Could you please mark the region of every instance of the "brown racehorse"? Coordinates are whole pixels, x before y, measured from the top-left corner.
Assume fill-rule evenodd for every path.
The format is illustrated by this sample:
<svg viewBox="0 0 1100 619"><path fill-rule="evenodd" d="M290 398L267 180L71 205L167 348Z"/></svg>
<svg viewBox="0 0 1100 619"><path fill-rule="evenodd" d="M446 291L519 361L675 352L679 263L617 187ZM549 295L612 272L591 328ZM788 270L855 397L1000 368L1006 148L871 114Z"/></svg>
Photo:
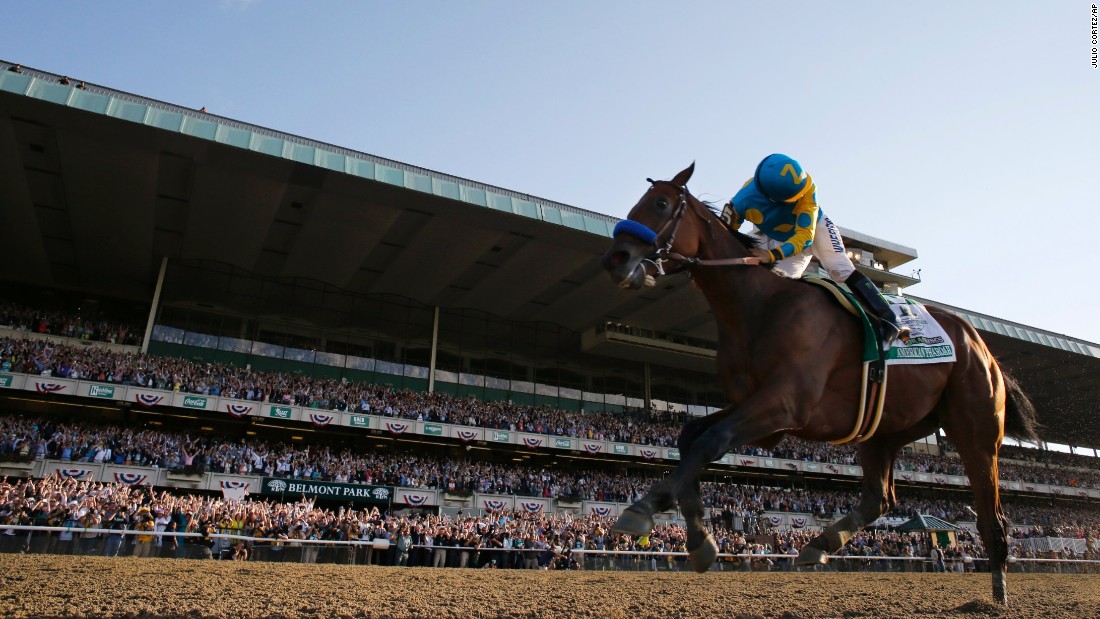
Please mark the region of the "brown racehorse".
<svg viewBox="0 0 1100 619"><path fill-rule="evenodd" d="M855 423L860 396L862 333L859 323L818 287L775 275L751 258L752 237L731 230L706 206L685 189L694 168L694 163L670 181L654 181L620 226L602 263L615 283L628 288L640 288L653 265L646 260L656 253L684 265L714 312L718 334L717 373L721 385L731 404L716 412L685 424L679 439L681 461L675 470L623 513L613 529L633 535L645 535L653 528L653 514L670 509L677 501L687 524L689 557L695 570L705 572L717 557L717 546L705 527L697 477L703 467L742 444L772 447L786 434L810 441L834 441L848 437ZM976 330L959 316L937 307L927 307L956 345L956 362L891 366L883 417L875 435L857 447L864 475L860 505L803 547L795 562L800 565L823 563L855 533L896 505L893 468L898 449L941 428L958 449L975 497L978 527L989 556L995 600L1006 604L1007 523L1000 504L998 481L998 451L1005 433L1037 443L1035 409L1010 376L1005 375ZM749 266L715 266L707 262L738 260Z"/></svg>

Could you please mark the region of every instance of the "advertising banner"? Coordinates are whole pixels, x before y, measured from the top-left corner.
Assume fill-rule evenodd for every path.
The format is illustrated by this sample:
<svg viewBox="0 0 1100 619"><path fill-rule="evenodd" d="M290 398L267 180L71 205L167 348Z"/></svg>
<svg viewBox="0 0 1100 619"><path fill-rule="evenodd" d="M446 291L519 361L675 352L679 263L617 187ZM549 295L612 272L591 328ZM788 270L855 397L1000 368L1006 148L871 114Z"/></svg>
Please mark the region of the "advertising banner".
<svg viewBox="0 0 1100 619"><path fill-rule="evenodd" d="M371 416L363 414L351 414L346 416L347 426L355 428L369 428L373 427Z"/></svg>
<svg viewBox="0 0 1100 619"><path fill-rule="evenodd" d="M118 385L111 385L98 383L80 382L77 391L78 395L95 398L110 399L125 399L126 393L126 387Z"/></svg>
<svg viewBox="0 0 1100 619"><path fill-rule="evenodd" d="M25 374L12 374L0 373L0 388L11 389L22 389L27 377Z"/></svg>
<svg viewBox="0 0 1100 619"><path fill-rule="evenodd" d="M290 420L301 420L301 408L284 405L267 405L265 408L265 416L271 418Z"/></svg>
<svg viewBox="0 0 1100 619"><path fill-rule="evenodd" d="M447 436L446 429L444 425L438 423L424 422L419 422L417 425L420 434L428 436L436 436L438 437Z"/></svg>
<svg viewBox="0 0 1100 619"><path fill-rule="evenodd" d="M213 410L216 402L217 398L209 396L203 396L181 393L174 393L172 399L172 405L176 407L195 410Z"/></svg>
<svg viewBox="0 0 1100 619"><path fill-rule="evenodd" d="M300 497L345 500L361 502L390 503L394 496L394 488L387 486L348 484L310 480L301 480L264 477L259 492L266 495L278 495L296 498Z"/></svg>

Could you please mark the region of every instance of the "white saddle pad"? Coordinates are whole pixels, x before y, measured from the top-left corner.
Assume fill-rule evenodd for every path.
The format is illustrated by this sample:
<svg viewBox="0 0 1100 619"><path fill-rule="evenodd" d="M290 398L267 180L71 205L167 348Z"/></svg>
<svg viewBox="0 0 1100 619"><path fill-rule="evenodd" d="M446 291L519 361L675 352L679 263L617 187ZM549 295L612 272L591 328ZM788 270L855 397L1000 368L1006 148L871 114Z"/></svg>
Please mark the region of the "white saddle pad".
<svg viewBox="0 0 1100 619"><path fill-rule="evenodd" d="M951 339L938 322L927 311L923 304L899 295L883 294L900 322L910 328L910 336L907 341L895 340L887 358L887 364L924 364L956 361L955 348Z"/></svg>

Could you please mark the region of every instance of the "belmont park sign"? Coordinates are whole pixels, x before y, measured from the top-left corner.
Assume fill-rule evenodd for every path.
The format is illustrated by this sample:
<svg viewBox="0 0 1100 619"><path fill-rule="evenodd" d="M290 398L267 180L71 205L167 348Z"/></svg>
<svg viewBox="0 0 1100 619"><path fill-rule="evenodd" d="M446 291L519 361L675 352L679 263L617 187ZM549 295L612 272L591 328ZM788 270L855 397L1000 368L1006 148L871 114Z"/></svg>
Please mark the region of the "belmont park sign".
<svg viewBox="0 0 1100 619"><path fill-rule="evenodd" d="M265 477L262 482L261 489L261 494L304 496L314 498L323 498L341 500L363 501L389 503L394 498L394 488L386 486L347 484L308 480L297 480Z"/></svg>

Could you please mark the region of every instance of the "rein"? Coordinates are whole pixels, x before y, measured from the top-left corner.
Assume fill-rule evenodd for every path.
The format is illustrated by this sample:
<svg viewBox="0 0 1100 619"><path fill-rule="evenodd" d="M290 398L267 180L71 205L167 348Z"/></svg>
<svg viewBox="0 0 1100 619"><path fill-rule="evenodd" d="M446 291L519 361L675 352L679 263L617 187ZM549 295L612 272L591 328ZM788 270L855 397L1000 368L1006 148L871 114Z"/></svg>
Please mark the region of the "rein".
<svg viewBox="0 0 1100 619"><path fill-rule="evenodd" d="M688 257L672 251L677 231L689 205L686 187L678 185L670 181L647 179L652 185L663 184L673 187L678 193L679 200L676 209L656 233L643 224L629 219L621 220L613 229L613 237L621 232L629 234L657 248L656 252L644 261L653 264L657 275L670 275L694 266L740 266L760 264L760 258L754 257L715 259L701 259L697 257ZM662 267L665 262L677 263L676 268L667 271ZM659 246L658 240L668 230L668 237L663 247Z"/></svg>

